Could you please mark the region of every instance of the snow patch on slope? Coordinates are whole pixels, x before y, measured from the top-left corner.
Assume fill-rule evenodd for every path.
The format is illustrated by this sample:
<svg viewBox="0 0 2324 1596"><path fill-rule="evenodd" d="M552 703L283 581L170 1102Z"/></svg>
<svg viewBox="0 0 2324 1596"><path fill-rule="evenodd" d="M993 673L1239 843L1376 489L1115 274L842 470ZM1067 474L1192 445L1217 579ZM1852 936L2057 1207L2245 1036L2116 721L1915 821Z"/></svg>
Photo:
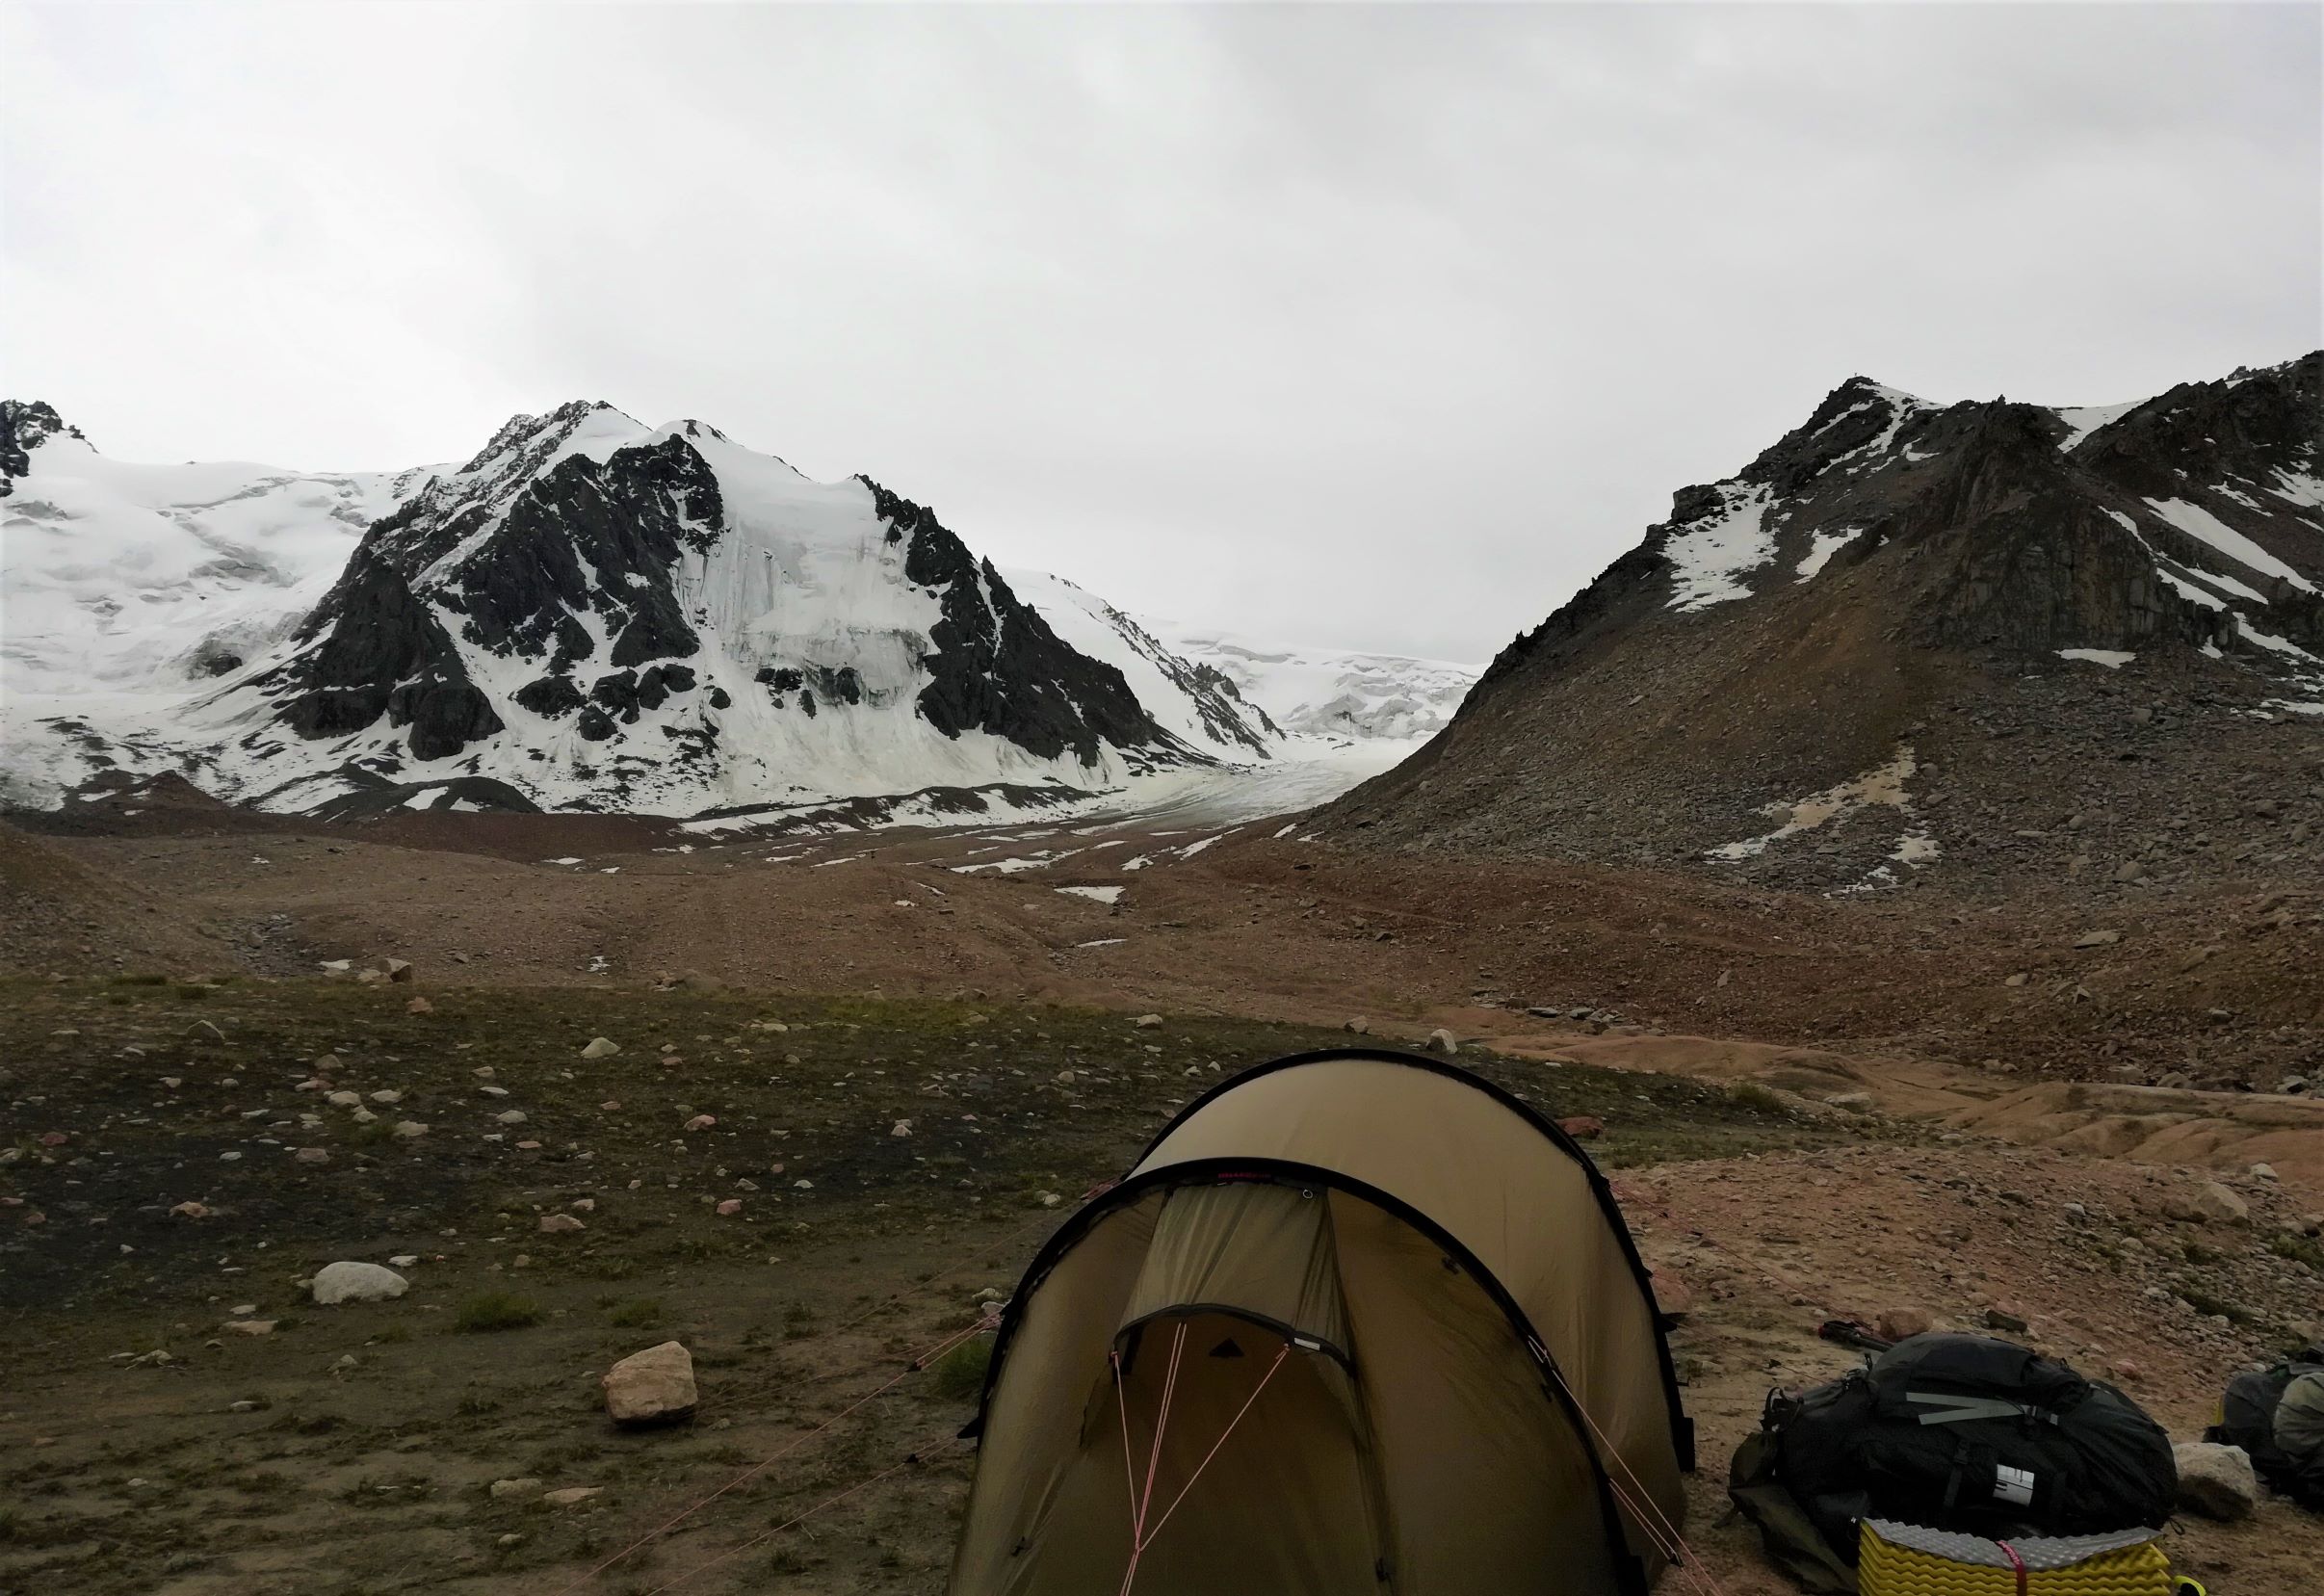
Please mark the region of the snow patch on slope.
<svg viewBox="0 0 2324 1596"><path fill-rule="evenodd" d="M2145 404L2146 400L2134 400L2112 405L2085 406L2053 407L2052 412L2066 425L2068 432L2057 444L2061 452L2071 452L2084 439Z"/></svg>
<svg viewBox="0 0 2324 1596"><path fill-rule="evenodd" d="M1667 540L1661 552L1672 567L1674 593L1669 609L1691 612L1751 595L1739 578L1767 564L1774 555L1773 532L1763 524L1773 496L1768 486L1736 482L1717 485L1722 505L1708 520L1698 522Z"/></svg>
<svg viewBox="0 0 2324 1596"><path fill-rule="evenodd" d="M2203 542L2237 563L2286 583L2302 591L2312 593L2318 590L2313 583L2246 536L2229 526L2199 505L2179 499L2149 500L2147 506L2169 524Z"/></svg>
<svg viewBox="0 0 2324 1596"><path fill-rule="evenodd" d="M1772 845L1818 828L1836 819L1866 807L1887 807L1908 816L1914 811L1906 785L1919 768L1913 748L1901 746L1890 761L1852 779L1794 802L1771 804L1764 813L1785 816L1784 823L1769 832L1707 850L1704 857L1722 862L1740 862L1763 854ZM1900 840L1892 856L1896 862L1917 866L1938 856L1937 841L1922 827L1913 827Z"/></svg>

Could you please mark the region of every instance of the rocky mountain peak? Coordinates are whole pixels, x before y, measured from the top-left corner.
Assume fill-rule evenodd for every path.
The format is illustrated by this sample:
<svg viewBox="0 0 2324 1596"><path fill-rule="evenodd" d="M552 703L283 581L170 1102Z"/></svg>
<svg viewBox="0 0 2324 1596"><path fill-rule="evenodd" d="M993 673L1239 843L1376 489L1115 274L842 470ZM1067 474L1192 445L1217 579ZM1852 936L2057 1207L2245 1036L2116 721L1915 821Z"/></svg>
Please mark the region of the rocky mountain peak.
<svg viewBox="0 0 2324 1596"><path fill-rule="evenodd" d="M15 481L30 471L29 452L58 435L88 442L79 429L65 422L53 406L43 401L0 400L0 499L12 496Z"/></svg>
<svg viewBox="0 0 2324 1596"><path fill-rule="evenodd" d="M1870 891L1994 840L1928 831L1911 817L1941 746L1946 780L1986 827L2048 836L2053 798L2182 826L2233 787L2305 789L2296 751L2324 715L2324 353L2126 404L2053 408L2002 397L1943 406L1853 377L1734 477L1676 493L1670 517L1496 660L1448 730L1412 761L1341 799L1323 829L1407 842L1560 850L1617 860L1715 861L1720 870ZM1775 845L1866 805L1894 824L1881 849ZM2168 722L2186 735L2116 753L2125 692L2145 697L2145 725ZM1805 803L1795 825L1758 824Z"/></svg>

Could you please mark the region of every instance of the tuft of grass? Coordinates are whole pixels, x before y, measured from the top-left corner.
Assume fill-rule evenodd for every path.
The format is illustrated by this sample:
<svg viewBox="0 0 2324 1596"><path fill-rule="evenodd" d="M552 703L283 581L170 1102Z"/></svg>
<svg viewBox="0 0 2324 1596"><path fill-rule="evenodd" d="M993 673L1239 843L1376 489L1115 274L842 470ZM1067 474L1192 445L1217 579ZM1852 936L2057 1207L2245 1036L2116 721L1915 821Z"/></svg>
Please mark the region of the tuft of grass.
<svg viewBox="0 0 2324 1596"><path fill-rule="evenodd" d="M2215 1295L2198 1287L2182 1286L2177 1289L2177 1295L2203 1315L2224 1317L2236 1325L2248 1325L2255 1321L2256 1316L2243 1305Z"/></svg>
<svg viewBox="0 0 2324 1596"><path fill-rule="evenodd" d="M1757 1082L1743 1081L1735 1084L1730 1090L1730 1096L1736 1105L1757 1112L1788 1115L1791 1112L1789 1104L1774 1090Z"/></svg>
<svg viewBox="0 0 2324 1596"><path fill-rule="evenodd" d="M2267 1243L2268 1250L2279 1257L2302 1263L2320 1273L2324 1273L2324 1243L2285 1232L2271 1237Z"/></svg>
<svg viewBox="0 0 2324 1596"><path fill-rule="evenodd" d="M163 986L168 984L170 978L164 973L130 973L114 976L111 980L115 985L137 986Z"/></svg>
<svg viewBox="0 0 2324 1596"><path fill-rule="evenodd" d="M533 1326L543 1318L542 1308L532 1298L502 1291L491 1291L471 1296L461 1303L452 1325L456 1332L475 1333L502 1331Z"/></svg>
<svg viewBox="0 0 2324 1596"><path fill-rule="evenodd" d="M992 1337L980 1335L948 1352L931 1367L931 1387L938 1396L948 1400L970 1400L981 1394L994 1345Z"/></svg>
<svg viewBox="0 0 2324 1596"><path fill-rule="evenodd" d="M643 1328L657 1324L664 1315L664 1305L660 1298L641 1296L619 1301L609 1310L608 1321L612 1325L627 1328Z"/></svg>

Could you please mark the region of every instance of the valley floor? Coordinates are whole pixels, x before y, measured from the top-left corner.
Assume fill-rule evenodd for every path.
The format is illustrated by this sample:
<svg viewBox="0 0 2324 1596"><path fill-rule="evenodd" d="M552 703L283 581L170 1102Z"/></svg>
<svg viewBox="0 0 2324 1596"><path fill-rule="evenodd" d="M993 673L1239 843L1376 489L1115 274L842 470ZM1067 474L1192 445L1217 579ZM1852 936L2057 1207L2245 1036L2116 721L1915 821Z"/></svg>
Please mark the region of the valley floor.
<svg viewBox="0 0 2324 1596"><path fill-rule="evenodd" d="M1785 1590L1723 1510L1723 1464L1771 1385L1823 1378L1854 1356L1814 1337L1820 1320L1913 1307L1962 1327L2014 1315L2035 1344L2123 1381L2183 1439L2197 1433L2224 1378L2324 1316L2324 1104L2287 1087L2316 1071L2316 902L2281 892L1976 905L1916 892L1867 903L1749 892L1645 873L1364 857L1300 842L1296 829L1196 812L1082 824L710 844L636 821L423 814L344 827L235 814L147 816L38 838L0 830L0 1583L113 1596L402 1592L937 1592L968 1475L974 1369L907 1363L966 1327L1090 1187L1118 1173L1173 1105L1226 1071L1365 1030L1390 1042L1452 1029L1469 1061L1554 1112L1603 1118L1595 1143L1650 1262L1692 1302L1674 1343L1704 1440L1690 1533L1729 1592ZM2222 1594L2293 1596L2324 1555L2324 1524L2274 1503L2242 1527L2188 1522L2172 1557ZM606 1424L595 1378L613 1358L674 1336L694 1349L704 1400L691 1426L627 1435ZM334 1258L417 1257L402 1300L322 1310L296 1284ZM2211 1178L2248 1205L2242 1225L2170 1217ZM588 1571L778 1452L783 1455L584 1584ZM561 1508L489 1490L519 1478L598 1493ZM410 959L410 982L355 979ZM312 1080L370 1104L362 1122Z"/></svg>

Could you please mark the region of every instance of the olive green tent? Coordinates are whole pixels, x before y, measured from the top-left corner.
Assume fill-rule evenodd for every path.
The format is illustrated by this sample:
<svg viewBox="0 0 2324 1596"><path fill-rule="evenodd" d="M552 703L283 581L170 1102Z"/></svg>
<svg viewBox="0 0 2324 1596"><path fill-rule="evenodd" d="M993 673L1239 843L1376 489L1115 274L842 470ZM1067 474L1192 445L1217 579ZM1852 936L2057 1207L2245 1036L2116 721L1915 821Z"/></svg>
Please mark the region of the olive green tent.
<svg viewBox="0 0 2324 1596"><path fill-rule="evenodd" d="M980 1455L951 1580L951 1596L1634 1596L1650 1584L1677 1537L1692 1447L1645 1271L1604 1179L1569 1137L1506 1092L1452 1065L1398 1053L1351 1049L1287 1058L1232 1078L1178 1113L1126 1178L1073 1215L1032 1263L1001 1323L978 1420Z"/></svg>

